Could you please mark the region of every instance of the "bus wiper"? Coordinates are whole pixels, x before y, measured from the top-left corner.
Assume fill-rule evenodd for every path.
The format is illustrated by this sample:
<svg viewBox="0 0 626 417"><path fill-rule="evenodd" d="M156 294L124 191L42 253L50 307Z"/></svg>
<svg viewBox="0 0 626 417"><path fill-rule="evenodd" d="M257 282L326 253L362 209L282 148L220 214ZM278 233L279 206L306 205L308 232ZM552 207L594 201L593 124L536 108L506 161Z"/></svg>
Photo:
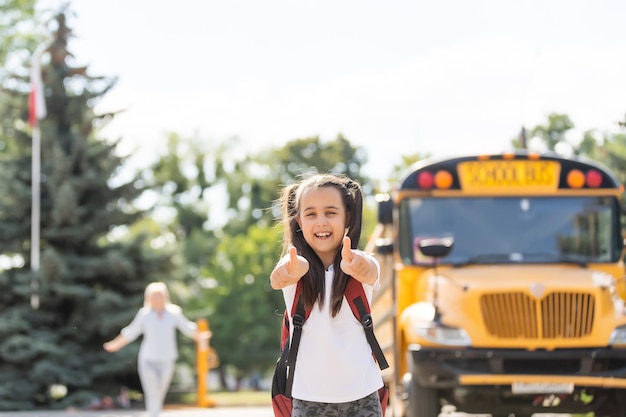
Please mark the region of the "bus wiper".
<svg viewBox="0 0 626 417"><path fill-rule="evenodd" d="M583 268L587 266L587 259L583 260L581 255L573 254L561 254L539 253L532 253L525 252L521 253L512 254L511 259L519 262L524 261L530 262L539 261L543 263L558 264L574 264Z"/></svg>
<svg viewBox="0 0 626 417"><path fill-rule="evenodd" d="M574 264L579 266L583 268L587 267L589 261L581 259L582 258L580 255L566 254L562 254L557 257L557 258L556 262L563 263Z"/></svg>
<svg viewBox="0 0 626 417"><path fill-rule="evenodd" d="M516 252L512 253L476 254L463 261L454 262L453 267L461 267L474 264L507 263L520 263L525 262L529 263L536 262L541 259L542 263L557 263L574 264L583 268L587 266L588 261L582 260L579 255L571 255L566 254L556 255L544 253L524 253Z"/></svg>
<svg viewBox="0 0 626 417"><path fill-rule="evenodd" d="M479 254L468 257L465 261L458 261L453 263L453 267L461 267L474 264L483 264L498 263L511 262L512 258L510 253L494 253L490 254Z"/></svg>

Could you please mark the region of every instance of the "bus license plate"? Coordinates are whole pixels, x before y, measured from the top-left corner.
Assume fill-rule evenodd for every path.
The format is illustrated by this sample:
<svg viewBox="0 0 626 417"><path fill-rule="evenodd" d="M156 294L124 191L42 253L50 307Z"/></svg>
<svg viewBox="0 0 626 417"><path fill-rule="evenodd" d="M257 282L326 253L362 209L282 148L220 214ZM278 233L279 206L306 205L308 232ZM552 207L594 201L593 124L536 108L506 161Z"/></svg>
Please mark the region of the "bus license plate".
<svg viewBox="0 0 626 417"><path fill-rule="evenodd" d="M514 382L512 385L512 394L562 394L566 393L569 394L574 391L574 383L563 383L541 382Z"/></svg>

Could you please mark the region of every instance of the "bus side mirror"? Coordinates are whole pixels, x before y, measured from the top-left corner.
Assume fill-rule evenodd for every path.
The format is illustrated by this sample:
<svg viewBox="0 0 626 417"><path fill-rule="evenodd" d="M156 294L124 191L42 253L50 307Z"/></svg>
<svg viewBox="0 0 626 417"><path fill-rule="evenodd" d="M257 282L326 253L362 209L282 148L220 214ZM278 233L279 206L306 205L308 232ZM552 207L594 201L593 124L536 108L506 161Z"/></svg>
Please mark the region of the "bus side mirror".
<svg viewBox="0 0 626 417"><path fill-rule="evenodd" d="M425 256L435 258L439 258L447 256L450 252L453 246L454 242L453 238L448 237L446 238L428 238L422 239L418 242L418 246L421 253Z"/></svg>
<svg viewBox="0 0 626 417"><path fill-rule="evenodd" d="M375 198L378 203L378 223L383 224L392 224L393 220L393 201L389 194L377 194Z"/></svg>

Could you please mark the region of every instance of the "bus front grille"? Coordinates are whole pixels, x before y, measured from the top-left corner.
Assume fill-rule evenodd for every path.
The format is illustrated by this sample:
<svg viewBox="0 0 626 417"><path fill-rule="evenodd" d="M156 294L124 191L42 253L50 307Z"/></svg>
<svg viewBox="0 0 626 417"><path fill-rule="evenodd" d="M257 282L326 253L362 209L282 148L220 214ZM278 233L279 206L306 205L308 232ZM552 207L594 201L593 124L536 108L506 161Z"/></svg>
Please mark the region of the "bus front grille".
<svg viewBox="0 0 626 417"><path fill-rule="evenodd" d="M550 293L539 299L522 292L486 294L480 297L481 313L488 333L494 337L508 339L555 339L559 338L572 339L588 336L592 331L594 319L595 299L592 294L576 292L558 292Z"/></svg>

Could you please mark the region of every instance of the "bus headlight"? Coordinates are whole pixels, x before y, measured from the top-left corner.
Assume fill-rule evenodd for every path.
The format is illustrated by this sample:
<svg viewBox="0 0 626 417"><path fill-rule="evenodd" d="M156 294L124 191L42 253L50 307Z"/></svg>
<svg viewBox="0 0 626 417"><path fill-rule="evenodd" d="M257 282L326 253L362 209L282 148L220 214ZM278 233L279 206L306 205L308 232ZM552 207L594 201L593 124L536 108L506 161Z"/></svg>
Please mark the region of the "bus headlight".
<svg viewBox="0 0 626 417"><path fill-rule="evenodd" d="M620 326L622 327L617 327L612 333L609 341L609 345L622 345L626 344L626 326Z"/></svg>
<svg viewBox="0 0 626 417"><path fill-rule="evenodd" d="M467 346L471 345L471 340L468 335L463 329L447 326L435 319L436 315L436 309L431 303L421 302L406 308L403 314L406 323L412 332L418 337L426 340L431 343L449 346Z"/></svg>

